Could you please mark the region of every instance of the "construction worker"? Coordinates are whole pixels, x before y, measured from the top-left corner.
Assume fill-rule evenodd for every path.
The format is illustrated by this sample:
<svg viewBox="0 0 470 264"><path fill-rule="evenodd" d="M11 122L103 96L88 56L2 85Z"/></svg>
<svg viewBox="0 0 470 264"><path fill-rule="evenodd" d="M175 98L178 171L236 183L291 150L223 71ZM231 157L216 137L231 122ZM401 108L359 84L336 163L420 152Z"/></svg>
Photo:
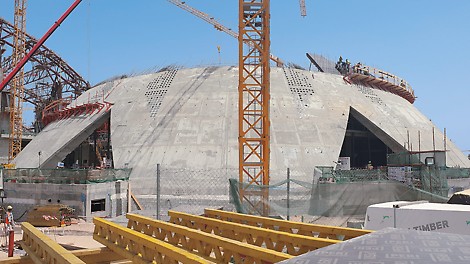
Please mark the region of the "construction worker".
<svg viewBox="0 0 470 264"><path fill-rule="evenodd" d="M342 72L341 68L342 68L343 61L341 60L343 60L342 56L340 56L337 63L336 62L335 68L340 72Z"/></svg>
<svg viewBox="0 0 470 264"><path fill-rule="evenodd" d="M406 84L404 83L403 78L400 83L400 86L404 88L406 88Z"/></svg>
<svg viewBox="0 0 470 264"><path fill-rule="evenodd" d="M15 224L14 217L12 212L12 208L13 209L11 205L8 205L7 208L6 218L5 219L6 229L8 236L8 257L13 257L14 243L14 228Z"/></svg>
<svg viewBox="0 0 470 264"><path fill-rule="evenodd" d="M362 66L361 62L358 62L354 67L354 72L357 73L362 73Z"/></svg>
<svg viewBox="0 0 470 264"><path fill-rule="evenodd" d="M15 224L13 215L12 210L13 209L11 205L8 205L7 208L6 216L5 221L7 229L7 231L13 231L14 229Z"/></svg>

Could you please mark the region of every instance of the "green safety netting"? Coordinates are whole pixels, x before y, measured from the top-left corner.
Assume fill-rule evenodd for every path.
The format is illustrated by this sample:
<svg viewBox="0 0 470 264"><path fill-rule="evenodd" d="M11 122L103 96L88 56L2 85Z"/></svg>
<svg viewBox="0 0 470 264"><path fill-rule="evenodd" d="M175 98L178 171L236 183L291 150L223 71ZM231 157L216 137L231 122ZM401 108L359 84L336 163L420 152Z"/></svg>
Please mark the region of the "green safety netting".
<svg viewBox="0 0 470 264"><path fill-rule="evenodd" d="M339 216L356 216L363 217L369 205L385 202L403 200L427 200L433 202L446 202L448 189L447 182L443 176L446 170L435 168L420 169L412 170L404 181L390 180L386 169L368 170L351 170L343 171L335 170L331 167L317 167L311 182L302 181L291 178L289 188L287 179L267 186L261 185L248 185L235 179L230 179L230 201L239 213L262 213L252 205L259 205L263 200L260 194L267 191L269 193L268 206L270 215L287 216L305 215L334 217ZM240 199L240 187L245 190L246 199Z"/></svg>
<svg viewBox="0 0 470 264"><path fill-rule="evenodd" d="M121 180L128 180L130 175L131 169L107 169L101 170L79 169L46 169L29 168L25 169L1 169L1 173L3 176L3 182L30 183L40 183L63 184L88 184L110 182Z"/></svg>

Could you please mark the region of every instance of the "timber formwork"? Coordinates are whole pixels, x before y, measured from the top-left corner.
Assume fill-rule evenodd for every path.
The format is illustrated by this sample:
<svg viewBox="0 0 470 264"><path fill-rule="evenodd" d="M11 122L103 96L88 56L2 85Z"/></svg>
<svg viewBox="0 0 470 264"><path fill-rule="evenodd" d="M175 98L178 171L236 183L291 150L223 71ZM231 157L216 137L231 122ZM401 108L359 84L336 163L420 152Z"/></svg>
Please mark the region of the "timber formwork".
<svg viewBox="0 0 470 264"><path fill-rule="evenodd" d="M126 227L97 217L93 220L95 227L93 238L107 247L74 251L68 251L37 229L28 223L23 223L22 227L24 235L21 244L29 256L11 258L0 263L92 263L116 261L122 263L275 263L290 259L301 254L331 245L338 244L347 239L367 234L372 231L300 223L255 216L243 215L235 213L205 209L206 216L198 216L169 210L170 221L166 222L134 214L127 214L128 223Z"/></svg>

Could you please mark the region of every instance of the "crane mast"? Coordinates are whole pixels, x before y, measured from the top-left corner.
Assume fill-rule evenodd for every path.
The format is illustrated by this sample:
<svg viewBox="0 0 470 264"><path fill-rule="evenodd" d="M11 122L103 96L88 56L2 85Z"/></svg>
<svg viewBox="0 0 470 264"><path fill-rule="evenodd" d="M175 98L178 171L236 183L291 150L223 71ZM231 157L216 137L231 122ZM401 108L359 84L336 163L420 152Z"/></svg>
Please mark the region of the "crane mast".
<svg viewBox="0 0 470 264"><path fill-rule="evenodd" d="M246 202L261 215L269 215L268 199L269 190L265 188L251 188L262 185L269 185L270 139L270 120L269 116L270 94L270 66L269 62L270 46L270 0L239 0L239 90L239 191L242 202Z"/></svg>
<svg viewBox="0 0 470 264"><path fill-rule="evenodd" d="M13 80L10 86L10 122L9 145L9 154L8 158L9 164L14 159L21 150L23 126L22 111L24 92L24 71L22 67ZM15 31L12 62L14 66L19 63L25 55L26 51L25 39L26 25L26 0L15 0L14 21Z"/></svg>

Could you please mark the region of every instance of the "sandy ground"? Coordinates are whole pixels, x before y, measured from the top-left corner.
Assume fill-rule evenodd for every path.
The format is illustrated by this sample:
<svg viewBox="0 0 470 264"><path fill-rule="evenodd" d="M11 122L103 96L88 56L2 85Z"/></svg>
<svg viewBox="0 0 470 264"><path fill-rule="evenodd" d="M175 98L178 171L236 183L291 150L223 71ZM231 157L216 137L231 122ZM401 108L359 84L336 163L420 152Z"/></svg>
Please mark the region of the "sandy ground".
<svg viewBox="0 0 470 264"><path fill-rule="evenodd" d="M82 221L65 227L39 227L38 229L48 236L54 241L60 244L69 249L76 248L96 248L104 246L96 241L92 238L94 227L93 223L87 223ZM5 235L0 236L0 259L7 259L7 247L5 246L6 242ZM15 242L19 242L22 238L22 231L20 225L15 226ZM21 256L25 254L24 251L15 249L14 256ZM4 234L4 230L0 230L0 234Z"/></svg>

